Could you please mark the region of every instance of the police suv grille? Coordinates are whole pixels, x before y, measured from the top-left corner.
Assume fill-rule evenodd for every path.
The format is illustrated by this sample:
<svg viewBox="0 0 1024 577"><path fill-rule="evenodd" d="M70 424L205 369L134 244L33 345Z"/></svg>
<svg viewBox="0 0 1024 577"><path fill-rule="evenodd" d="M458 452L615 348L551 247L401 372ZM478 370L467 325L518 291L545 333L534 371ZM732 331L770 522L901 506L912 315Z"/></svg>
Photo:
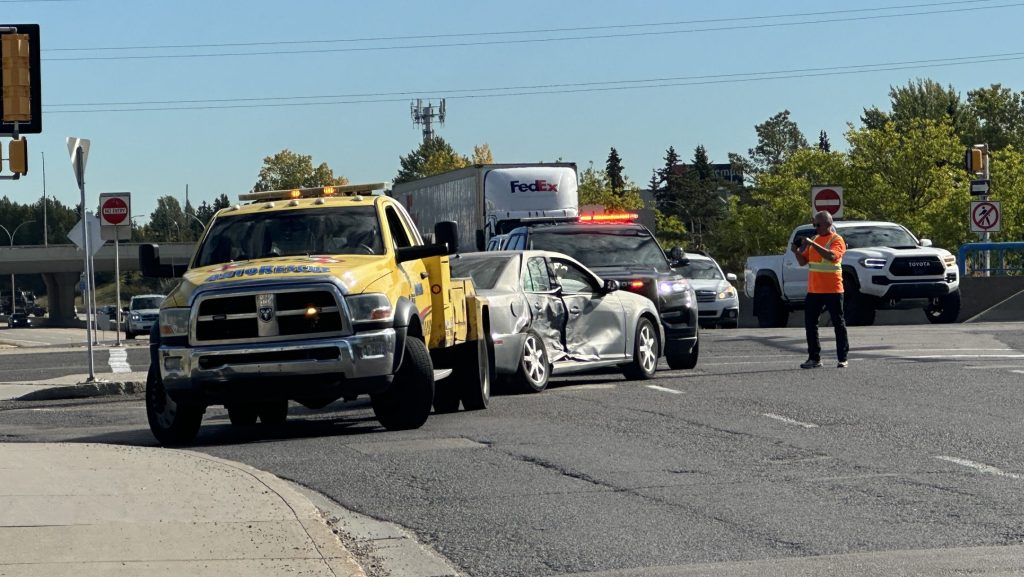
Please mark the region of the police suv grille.
<svg viewBox="0 0 1024 577"><path fill-rule="evenodd" d="M942 263L937 256L924 256L922 257L896 257L890 266L889 272L894 276L911 276L934 275L944 275L945 269Z"/></svg>
<svg viewBox="0 0 1024 577"><path fill-rule="evenodd" d="M711 302L715 302L716 298L716 292L709 290L705 289L703 290L696 290L697 301L706 303Z"/></svg>
<svg viewBox="0 0 1024 577"><path fill-rule="evenodd" d="M340 307L331 291L321 290L307 291L292 291L206 298L201 301L195 327L195 338L196 342L247 340L278 340L282 337L316 337L341 332L344 328ZM315 314L307 315L307 311L312 308L316 310Z"/></svg>

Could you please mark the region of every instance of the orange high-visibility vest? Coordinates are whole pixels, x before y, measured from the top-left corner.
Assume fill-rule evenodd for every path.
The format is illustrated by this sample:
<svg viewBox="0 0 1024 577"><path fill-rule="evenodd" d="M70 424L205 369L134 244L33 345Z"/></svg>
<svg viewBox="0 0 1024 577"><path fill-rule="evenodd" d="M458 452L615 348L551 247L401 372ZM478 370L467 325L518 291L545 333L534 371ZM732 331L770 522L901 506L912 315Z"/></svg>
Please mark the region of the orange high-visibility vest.
<svg viewBox="0 0 1024 577"><path fill-rule="evenodd" d="M808 247L805 252L808 263L808 292L821 294L844 293L841 263L846 247L845 242L841 236L835 233L828 235L819 235L814 238L815 242L836 254L837 262L831 262L825 259L812 247Z"/></svg>

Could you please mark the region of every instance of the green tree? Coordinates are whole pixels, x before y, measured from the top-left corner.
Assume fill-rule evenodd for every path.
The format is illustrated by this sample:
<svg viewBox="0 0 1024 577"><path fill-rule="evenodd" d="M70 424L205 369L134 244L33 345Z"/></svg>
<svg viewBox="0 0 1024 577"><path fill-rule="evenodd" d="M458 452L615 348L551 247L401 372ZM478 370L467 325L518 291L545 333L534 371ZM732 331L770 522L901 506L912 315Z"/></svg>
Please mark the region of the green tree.
<svg viewBox="0 0 1024 577"><path fill-rule="evenodd" d="M624 182L623 175L624 169L622 164L622 160L615 147L611 147L606 163L605 173L607 174L611 191L616 194L622 194L624 187Z"/></svg>
<svg viewBox="0 0 1024 577"><path fill-rule="evenodd" d="M621 194L612 190L609 177L605 170L597 170L591 161L588 167L580 173L578 190L579 194L579 203L581 207L588 205L599 205L607 212L617 212L642 209L644 205L638 187L627 179L624 179L624 188Z"/></svg>
<svg viewBox="0 0 1024 577"><path fill-rule="evenodd" d="M801 132L796 122L790 119L790 110L785 110L754 127L758 137L758 144L753 148L749 149L748 171L754 174L762 172L770 172L776 169L798 150L808 147L808 142Z"/></svg>
<svg viewBox="0 0 1024 577"><path fill-rule="evenodd" d="M819 136L818 149L825 152L831 152L831 146L827 132L821 129Z"/></svg>
<svg viewBox="0 0 1024 577"><path fill-rule="evenodd" d="M474 146L474 149L472 161L473 164L493 164L494 162L493 156L489 144L484 143L479 145Z"/></svg>
<svg viewBox="0 0 1024 577"><path fill-rule="evenodd" d="M400 157L400 169L393 181L394 185L465 167L470 164L470 159L456 152L452 146L440 136L436 136L423 140L418 148L405 155ZM489 146L487 151L489 155Z"/></svg>
<svg viewBox="0 0 1024 577"><path fill-rule="evenodd" d="M157 199L157 206L151 214L147 229L147 237L155 241L170 242L178 242L186 240L181 233L185 220L185 214L177 198L171 195L167 195Z"/></svg>
<svg viewBox="0 0 1024 577"><path fill-rule="evenodd" d="M977 130L962 140L966 145L986 143L990 150L1001 150L1011 145L1020 150L1024 150L1024 93L1015 93L999 84L992 84L990 87L968 91L968 107L977 124Z"/></svg>
<svg viewBox="0 0 1024 577"><path fill-rule="evenodd" d="M875 108L865 110L864 117L870 120L864 124L869 128L877 129L890 121L895 123L901 129L909 128L911 121L918 119L927 119L937 122L949 121L955 134L961 138L975 133L977 129L977 121L966 104L962 100L959 93L951 86L945 87L931 79L917 79L899 87L891 87L889 92L891 112L885 113Z"/></svg>
<svg viewBox="0 0 1024 577"><path fill-rule="evenodd" d="M325 162L314 168L311 155L301 155L285 149L273 156L264 157L264 164L260 171L258 180L253 188L254 192L300 188L307 188L331 185L345 185L348 181L344 176L335 176L332 170Z"/></svg>

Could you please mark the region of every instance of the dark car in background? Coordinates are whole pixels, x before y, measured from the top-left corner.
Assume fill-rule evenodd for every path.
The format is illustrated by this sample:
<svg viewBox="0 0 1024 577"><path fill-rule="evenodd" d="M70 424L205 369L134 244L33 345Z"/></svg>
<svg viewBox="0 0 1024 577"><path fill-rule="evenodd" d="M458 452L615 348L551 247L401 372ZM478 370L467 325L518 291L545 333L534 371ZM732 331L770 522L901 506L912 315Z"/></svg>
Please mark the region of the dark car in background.
<svg viewBox="0 0 1024 577"><path fill-rule="evenodd" d="M8 317L8 328L17 328L22 327L26 328L31 327L31 320L27 314L23 312L15 312Z"/></svg>
<svg viewBox="0 0 1024 577"><path fill-rule="evenodd" d="M671 261L648 228L631 220L631 215L615 215L601 214L568 222L536 223L511 229L505 242L504 250L542 250L564 253L579 261L603 279L618 281L622 289L648 297L657 307L664 330L665 340L664 350L669 366L674 369L691 369L696 366L699 354L699 318L696 294L690 282L674 268L687 262L682 250L674 249Z"/></svg>

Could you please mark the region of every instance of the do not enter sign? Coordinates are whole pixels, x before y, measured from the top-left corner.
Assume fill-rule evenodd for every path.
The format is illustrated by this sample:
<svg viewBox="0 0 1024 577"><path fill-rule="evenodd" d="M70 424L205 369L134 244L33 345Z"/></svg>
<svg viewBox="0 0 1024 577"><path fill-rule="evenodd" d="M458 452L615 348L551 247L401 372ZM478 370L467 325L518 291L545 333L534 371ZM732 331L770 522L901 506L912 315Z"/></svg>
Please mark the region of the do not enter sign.
<svg viewBox="0 0 1024 577"><path fill-rule="evenodd" d="M130 225L130 212L131 208L130 193L101 193L100 198L100 208L99 212L101 227L102 238L106 240L130 240L131 229Z"/></svg>
<svg viewBox="0 0 1024 577"><path fill-rule="evenodd" d="M843 214L843 187L826 185L812 187L811 194L812 212L827 211L835 218L842 218Z"/></svg>

